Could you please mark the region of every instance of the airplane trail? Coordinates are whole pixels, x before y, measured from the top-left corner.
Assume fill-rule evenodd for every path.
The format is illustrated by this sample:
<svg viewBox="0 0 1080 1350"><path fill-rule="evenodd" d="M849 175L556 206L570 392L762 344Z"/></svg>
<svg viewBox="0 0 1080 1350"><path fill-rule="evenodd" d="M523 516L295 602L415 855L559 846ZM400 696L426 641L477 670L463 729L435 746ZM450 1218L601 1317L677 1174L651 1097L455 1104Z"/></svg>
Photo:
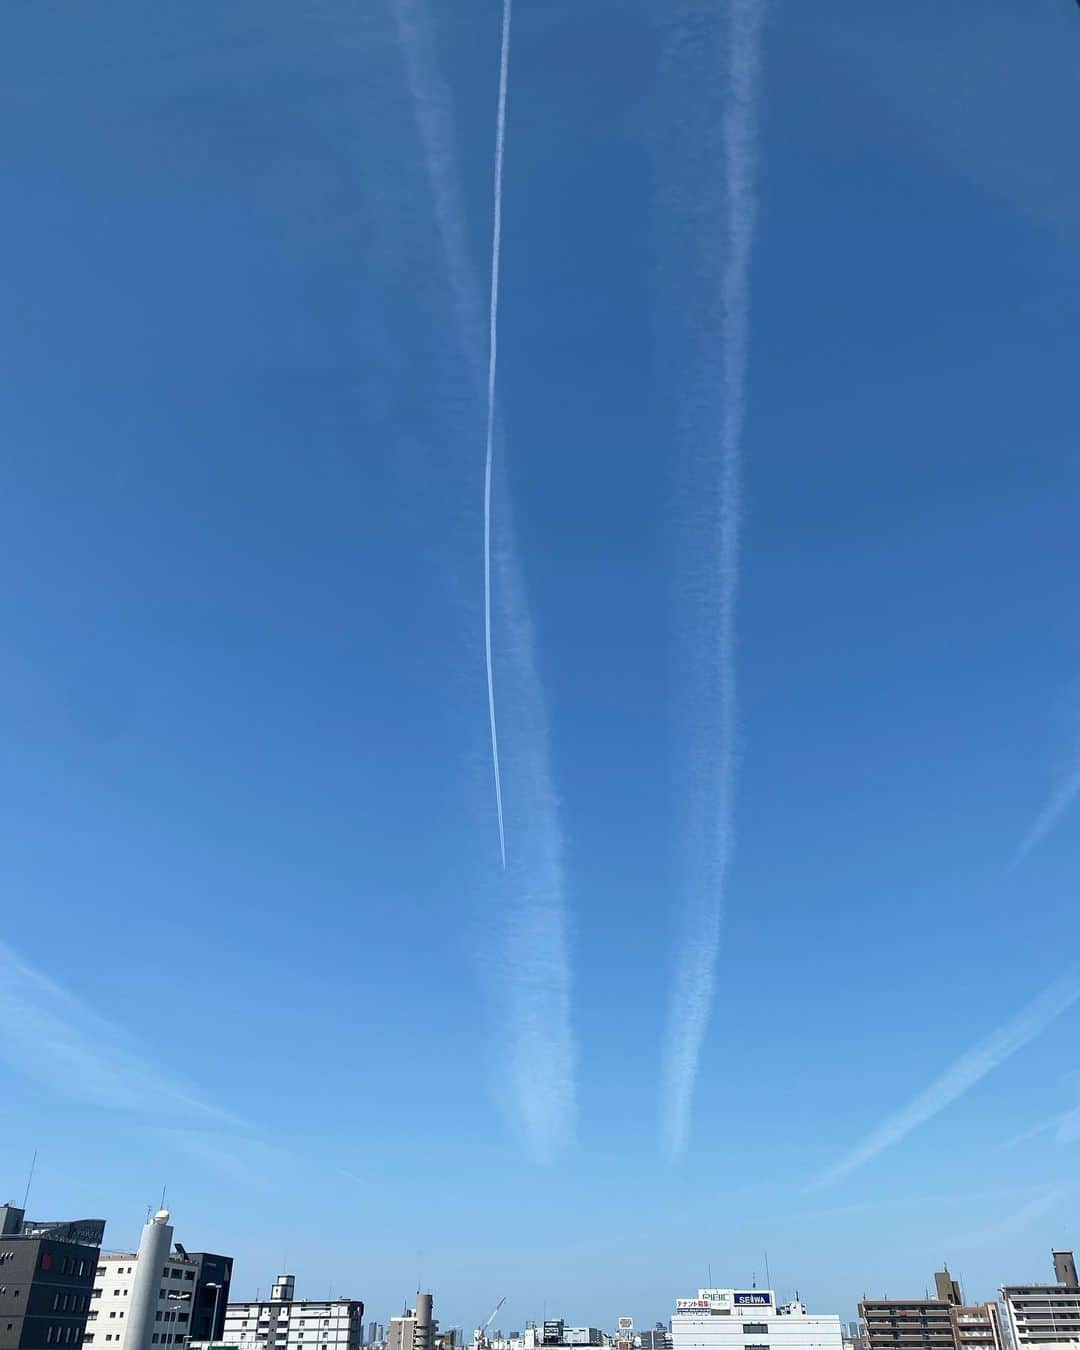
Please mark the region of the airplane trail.
<svg viewBox="0 0 1080 1350"><path fill-rule="evenodd" d="M902 1140L913 1130L938 1114L996 1068L1032 1041L1080 999L1080 972L1073 971L1047 988L1013 1018L966 1052L900 1110L885 1120L851 1151L809 1184L806 1190L816 1190L836 1182Z"/></svg>
<svg viewBox="0 0 1080 1350"><path fill-rule="evenodd" d="M484 495L486 649L491 661L491 631L497 619L506 638L500 650L500 692L504 713L502 754L514 768L506 805L514 845L504 863L505 890L498 916L503 929L501 968L507 973L500 997L507 1047L501 1058L512 1088L504 1098L514 1105L528 1151L539 1161L551 1160L571 1132L575 1097L575 1048L571 1021L569 944L564 896L563 841L558 798L551 770L544 693L536 665L534 635L515 542L511 500L493 448L502 441L495 376L497 292L501 249L502 175L509 61L510 3L504 3L495 165L496 201L492 256L492 283L487 302L469 249L468 221L456 159L451 92L440 67L424 0L394 0L393 8L465 356L480 407L486 407L487 426ZM488 684L493 758L500 790L499 750L495 741L492 684Z"/></svg>
<svg viewBox="0 0 1080 1350"><path fill-rule="evenodd" d="M484 488L484 534L483 538L485 659L492 759L502 866L506 868L506 850L494 686L491 611L491 530L498 322L498 297L500 272L503 163L504 159L512 0L504 0L503 7L494 176L494 195L489 320L489 356L487 386L487 413Z"/></svg>
<svg viewBox="0 0 1080 1350"><path fill-rule="evenodd" d="M1025 836L1014 859L1013 866L1017 866L1056 826L1069 810L1080 794L1080 766L1073 772L1052 796Z"/></svg>
<svg viewBox="0 0 1080 1350"><path fill-rule="evenodd" d="M720 280L721 408L718 427L719 465L712 574L706 583L715 598L715 608L704 604L703 612L716 615L711 670L698 694L712 706L697 711L715 735L705 751L716 758L702 776L710 777L709 802L691 803L691 814L699 820L690 845L697 863L680 951L680 974L672 992L665 1056L665 1149L672 1160L685 1151L695 1083L713 998L725 885L735 848L734 800L736 783L737 683L735 648L739 561L742 433L745 419L750 299L750 268L757 216L758 107L765 0L730 0L726 98L723 119L723 154L726 251Z"/></svg>

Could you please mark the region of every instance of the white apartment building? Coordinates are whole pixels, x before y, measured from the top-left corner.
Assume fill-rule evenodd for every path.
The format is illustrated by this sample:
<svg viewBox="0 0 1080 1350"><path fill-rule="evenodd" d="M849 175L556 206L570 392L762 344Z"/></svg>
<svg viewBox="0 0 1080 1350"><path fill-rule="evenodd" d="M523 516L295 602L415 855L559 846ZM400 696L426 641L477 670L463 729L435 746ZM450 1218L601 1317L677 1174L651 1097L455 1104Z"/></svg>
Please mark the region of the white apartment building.
<svg viewBox="0 0 1080 1350"><path fill-rule="evenodd" d="M702 1289L696 1299L678 1299L671 1325L673 1350L842 1350L843 1338L839 1315L811 1315L798 1300L778 1306L773 1290Z"/></svg>
<svg viewBox="0 0 1080 1350"><path fill-rule="evenodd" d="M227 1301L231 1263L230 1259L204 1253L168 1255L162 1266L154 1315L153 1345L185 1347L193 1336L204 1337L212 1327L217 1301ZM84 1341L96 1350L123 1350L138 1264L137 1253L101 1252L93 1288ZM216 1277L217 1283L209 1283L210 1276Z"/></svg>
<svg viewBox="0 0 1080 1350"><path fill-rule="evenodd" d="M1072 1252L1056 1250L1052 1255L1057 1283L1005 1286L1001 1289L1013 1350L1075 1350L1080 1340L1080 1284Z"/></svg>
<svg viewBox="0 0 1080 1350"><path fill-rule="evenodd" d="M346 1298L331 1300L294 1300L295 1277L280 1274L272 1287L270 1300L251 1303L230 1303L226 1312L223 1342L240 1350L362 1350L364 1302Z"/></svg>

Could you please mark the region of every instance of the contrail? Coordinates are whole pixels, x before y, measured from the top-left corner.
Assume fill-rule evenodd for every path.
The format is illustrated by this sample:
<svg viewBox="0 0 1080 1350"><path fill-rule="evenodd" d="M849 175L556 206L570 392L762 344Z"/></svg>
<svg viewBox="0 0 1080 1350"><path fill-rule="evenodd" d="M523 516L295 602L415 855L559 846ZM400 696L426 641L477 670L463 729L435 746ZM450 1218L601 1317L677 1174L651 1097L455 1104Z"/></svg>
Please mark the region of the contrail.
<svg viewBox="0 0 1080 1350"><path fill-rule="evenodd" d="M484 606L485 658L491 745L501 858L504 870L507 865L494 689L491 613L491 509L497 355L498 300L501 246L502 186L510 44L511 0L504 0L502 26L494 176L494 200L489 317L489 356L487 386L487 412L484 493Z"/></svg>
<svg viewBox="0 0 1080 1350"><path fill-rule="evenodd" d="M1024 838L1017 852L1013 865L1018 865L1042 841L1067 813L1080 794L1080 767L1077 767L1051 798Z"/></svg>
<svg viewBox="0 0 1080 1350"><path fill-rule="evenodd" d="M723 169L725 196L725 254L720 283L720 335L721 341L718 503L713 529L714 569L708 585L714 604L701 607L714 621L711 672L698 675L699 697L710 706L697 709L713 736L704 751L715 759L706 771L713 781L705 802L691 803L691 851L697 857L690 884L696 892L688 907L679 954L680 969L670 1008L665 1058L665 1147L672 1160L686 1148L694 1087L713 997L725 884L735 847L734 804L736 770L737 690L735 643L740 533L741 445L745 417L750 297L750 267L757 215L758 105L765 0L730 0L727 60L727 89L723 120Z"/></svg>
<svg viewBox="0 0 1080 1350"><path fill-rule="evenodd" d="M806 1189L815 1190L831 1184L860 1167L903 1139L912 1131L935 1116L1010 1057L1033 1040L1080 998L1080 971L1074 971L1048 987L1013 1019L967 1051L905 1107L882 1123L855 1148L812 1182Z"/></svg>
<svg viewBox="0 0 1080 1350"><path fill-rule="evenodd" d="M452 97L438 62L424 0L393 0L393 8L465 354L487 423L484 487L485 631L492 749L502 843L503 815L491 675L492 629L498 619L507 636L500 654L500 687L506 759L514 768L507 792L507 814L514 843L508 859L504 851L505 900L498 915L503 926L500 968L507 972L500 996L508 1041L504 1061L512 1090L503 1094L514 1105L529 1152L539 1160L551 1159L570 1133L574 1111L575 1050L571 1024L569 945L564 901L563 844L558 802L551 771L543 691L536 666L533 631L517 556L510 498L492 449L501 439L495 381L497 291L501 250L502 173L509 54L510 4L504 2L495 168L495 211L491 287L487 305L469 247L467 218L456 160Z"/></svg>

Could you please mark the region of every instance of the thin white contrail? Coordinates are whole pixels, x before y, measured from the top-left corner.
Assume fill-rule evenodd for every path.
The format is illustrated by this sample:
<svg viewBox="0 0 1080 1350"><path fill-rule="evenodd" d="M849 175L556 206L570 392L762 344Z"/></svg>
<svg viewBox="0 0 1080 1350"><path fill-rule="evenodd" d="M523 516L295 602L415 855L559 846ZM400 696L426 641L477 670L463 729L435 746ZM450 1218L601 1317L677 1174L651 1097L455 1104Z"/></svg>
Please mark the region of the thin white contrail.
<svg viewBox="0 0 1080 1350"><path fill-rule="evenodd" d="M1051 985L1012 1019L961 1056L902 1109L884 1121L850 1152L815 1179L807 1189L814 1190L836 1182L905 1138L910 1132L934 1117L1006 1060L1023 1048L1080 999L1080 972L1074 971Z"/></svg>
<svg viewBox="0 0 1080 1350"><path fill-rule="evenodd" d="M504 867L506 890L499 917L503 930L500 968L508 973L499 995L506 1017L507 1050L502 1058L512 1089L504 1094L516 1111L529 1151L538 1159L551 1159L572 1131L575 1053L571 1022L569 944L564 900L563 843L558 801L551 772L544 696L536 665L533 631L516 551L510 497L490 449L501 441L494 375L494 321L501 236L501 182L508 67L510 5L504 4L496 153L496 248L492 248L494 278L487 304L469 248L467 218L457 164L451 94L439 65L424 0L393 0L393 7L463 345L479 402L488 419L484 490L485 576L494 575L495 586L485 581L486 627L498 616L505 632L505 646L500 652L500 686L506 759L513 767L507 801L513 846ZM492 734L493 757L498 774L499 758Z"/></svg>
<svg viewBox="0 0 1080 1350"><path fill-rule="evenodd" d="M506 850L494 687L491 611L491 515L497 357L498 301L500 270L502 211L502 188L511 23L511 0L504 0L503 7L494 176L494 201L489 314L489 355L487 385L487 414L484 485L484 613L486 674L491 745L501 858L505 870Z"/></svg>
<svg viewBox="0 0 1080 1350"><path fill-rule="evenodd" d="M722 403L719 425L719 499L715 533L716 622L711 675L702 696L715 702L715 716L703 715L715 728L715 743L704 748L717 759L711 770L714 800L704 808L709 817L690 846L704 853L692 883L700 892L691 901L685 925L686 940L680 946L680 970L671 1005L665 1059L665 1147L670 1158L678 1157L686 1147L694 1087L714 992L725 883L735 848L734 803L736 769L737 687L735 644L739 557L742 435L745 417L750 297L750 266L757 216L758 104L765 0L730 0L727 66L727 89L723 125L723 169L726 206L725 251L720 290L721 385Z"/></svg>
<svg viewBox="0 0 1080 1350"><path fill-rule="evenodd" d="M1024 838L1017 852L1013 866L1019 864L1050 832L1060 821L1069 810L1080 795L1080 766L1062 783L1035 821Z"/></svg>

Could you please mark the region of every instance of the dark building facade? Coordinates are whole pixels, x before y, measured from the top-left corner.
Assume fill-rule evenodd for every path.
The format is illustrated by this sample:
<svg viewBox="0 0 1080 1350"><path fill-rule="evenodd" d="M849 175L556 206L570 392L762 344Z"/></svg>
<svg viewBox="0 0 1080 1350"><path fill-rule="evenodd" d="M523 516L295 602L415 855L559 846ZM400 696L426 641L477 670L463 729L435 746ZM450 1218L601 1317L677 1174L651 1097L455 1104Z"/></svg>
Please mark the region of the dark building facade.
<svg viewBox="0 0 1080 1350"><path fill-rule="evenodd" d="M99 1253L95 1246L63 1240L7 1234L0 1236L0 1350L44 1350L56 1346L82 1345Z"/></svg>

